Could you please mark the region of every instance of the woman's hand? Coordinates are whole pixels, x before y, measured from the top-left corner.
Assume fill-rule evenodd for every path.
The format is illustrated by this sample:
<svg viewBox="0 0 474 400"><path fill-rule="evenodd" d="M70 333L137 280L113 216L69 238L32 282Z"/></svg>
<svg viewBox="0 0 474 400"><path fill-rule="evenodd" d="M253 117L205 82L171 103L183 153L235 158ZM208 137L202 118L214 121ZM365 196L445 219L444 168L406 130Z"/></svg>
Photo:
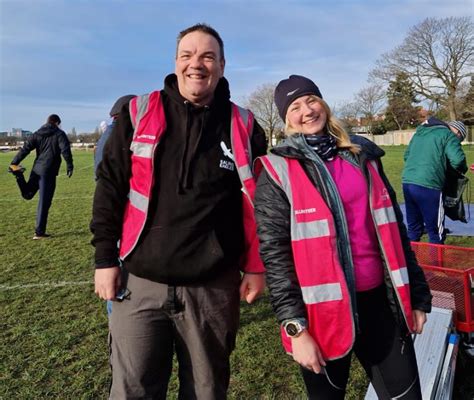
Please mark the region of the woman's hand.
<svg viewBox="0 0 474 400"><path fill-rule="evenodd" d="M307 330L304 330L299 336L295 338L291 338L293 359L303 367L308 369L316 373L321 373L321 367L326 365L326 364L318 346Z"/></svg>
<svg viewBox="0 0 474 400"><path fill-rule="evenodd" d="M418 334L422 334L424 324L425 324L427 319L426 314L424 311L418 310L413 310L412 315L413 313L413 322L414 332Z"/></svg>

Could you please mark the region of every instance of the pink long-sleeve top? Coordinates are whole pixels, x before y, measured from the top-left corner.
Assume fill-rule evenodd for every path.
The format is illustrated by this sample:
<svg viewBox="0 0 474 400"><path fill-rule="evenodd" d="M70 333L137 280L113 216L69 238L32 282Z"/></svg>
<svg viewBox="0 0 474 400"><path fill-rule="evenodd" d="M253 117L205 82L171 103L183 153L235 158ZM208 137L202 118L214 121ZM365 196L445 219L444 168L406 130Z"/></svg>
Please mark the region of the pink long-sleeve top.
<svg viewBox="0 0 474 400"><path fill-rule="evenodd" d="M332 161L326 161L326 165L335 183L341 198L346 217L354 266L356 291L366 291L374 288L382 284L383 280L383 266L374 224L369 207L369 194L367 182L361 170L347 161L336 155Z"/></svg>

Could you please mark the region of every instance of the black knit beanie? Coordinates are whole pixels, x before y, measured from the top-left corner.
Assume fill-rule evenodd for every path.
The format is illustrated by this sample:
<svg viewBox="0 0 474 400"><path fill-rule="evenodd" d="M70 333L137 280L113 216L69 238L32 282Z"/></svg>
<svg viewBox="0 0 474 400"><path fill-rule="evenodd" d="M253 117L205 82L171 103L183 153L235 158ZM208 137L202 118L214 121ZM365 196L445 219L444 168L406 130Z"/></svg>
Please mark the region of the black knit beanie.
<svg viewBox="0 0 474 400"><path fill-rule="evenodd" d="M275 90L274 97L275 103L278 109L280 117L285 121L286 113L289 106L295 99L305 95L314 95L322 99L322 95L319 89L313 81L305 77L298 75L292 75L288 78L279 82Z"/></svg>

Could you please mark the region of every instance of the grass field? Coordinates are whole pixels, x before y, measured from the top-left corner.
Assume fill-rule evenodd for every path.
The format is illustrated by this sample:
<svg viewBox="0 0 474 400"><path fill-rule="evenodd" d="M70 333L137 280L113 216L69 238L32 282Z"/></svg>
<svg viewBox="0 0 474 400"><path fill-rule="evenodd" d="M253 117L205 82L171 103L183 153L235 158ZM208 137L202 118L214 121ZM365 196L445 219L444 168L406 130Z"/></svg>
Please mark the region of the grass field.
<svg viewBox="0 0 474 400"><path fill-rule="evenodd" d="M106 399L109 381L107 341L107 321L104 304L93 295L93 250L89 243L91 238L88 226L90 221L92 197L94 189L92 152L80 151L74 153L75 171L71 180L66 177L63 170L58 178L56 192L49 218L48 230L54 237L50 240L32 241L37 200L27 201L21 199L13 177L5 171L14 153L0 153L0 185L1 191L0 252L1 256L0 297L0 352L2 359L0 366L0 399ZM284 353L280 345L277 326L268 302L265 296L253 306L243 305L237 347L232 357L232 375L229 399L293 399L304 398L303 384L297 367ZM461 357L459 361L455 392L455 399L474 399L474 362ZM402 158L404 148L386 148L388 154L384 159L385 169L400 198ZM363 399L367 382L356 362L351 374L351 381L347 399ZM448 242L474 247L474 238L450 238ZM170 385L169 398L176 398L177 381L174 377ZM474 150L466 148L469 162L474 163ZM30 172L33 156L23 162Z"/></svg>

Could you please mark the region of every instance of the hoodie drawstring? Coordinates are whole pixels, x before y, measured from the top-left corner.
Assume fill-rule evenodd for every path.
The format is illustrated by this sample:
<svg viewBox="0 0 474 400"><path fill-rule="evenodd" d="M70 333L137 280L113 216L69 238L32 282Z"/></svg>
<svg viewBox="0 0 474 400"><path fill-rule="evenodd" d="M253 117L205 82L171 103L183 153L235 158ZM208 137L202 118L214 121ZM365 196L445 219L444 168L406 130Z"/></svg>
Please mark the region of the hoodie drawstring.
<svg viewBox="0 0 474 400"><path fill-rule="evenodd" d="M183 154L180 166L179 176L178 193L183 194L185 189L189 189L192 184L192 179L190 172L194 158L200 142L208 117L209 106L204 106L204 109L200 128L196 137L195 138L191 137L190 126L190 116L191 108L193 107L189 101L185 101L186 112L185 135L185 141Z"/></svg>

